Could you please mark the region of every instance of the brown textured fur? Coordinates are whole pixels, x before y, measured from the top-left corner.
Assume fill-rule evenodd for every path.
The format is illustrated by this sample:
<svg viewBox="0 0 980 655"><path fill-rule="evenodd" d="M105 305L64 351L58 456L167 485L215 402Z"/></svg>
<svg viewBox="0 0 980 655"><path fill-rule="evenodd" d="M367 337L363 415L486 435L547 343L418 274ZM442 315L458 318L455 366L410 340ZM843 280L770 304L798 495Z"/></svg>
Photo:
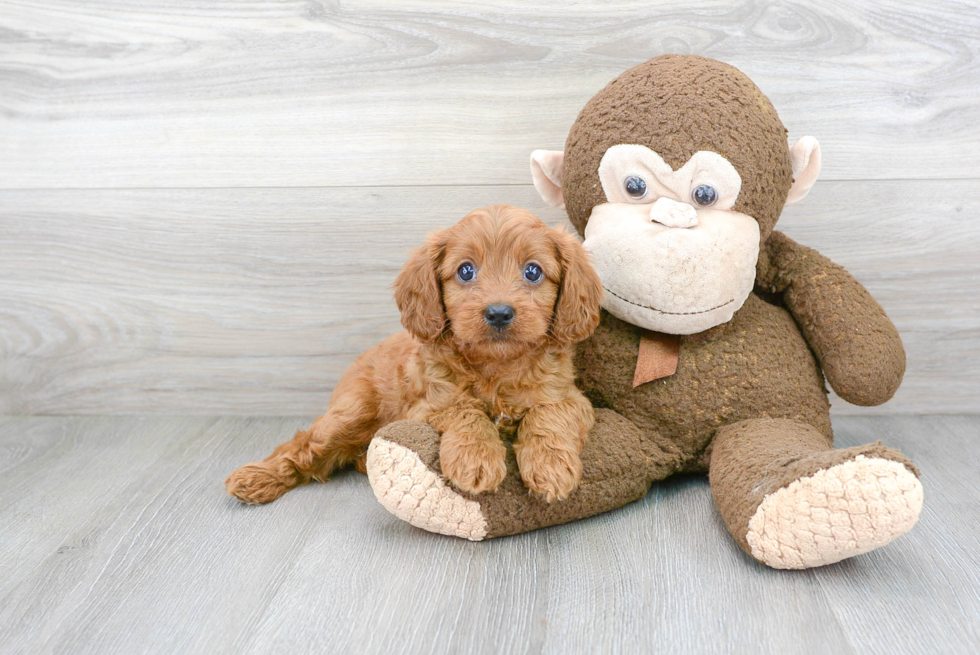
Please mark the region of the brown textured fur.
<svg viewBox="0 0 980 655"><path fill-rule="evenodd" d="M475 494L498 488L507 473L506 450L498 431L517 431L514 449L524 483L548 501L565 498L579 483L582 467L579 455L594 421L593 408L574 385L573 346L588 336L598 324L602 287L575 236L548 227L526 210L500 205L474 211L450 229L433 234L405 265L395 284L395 295L405 329L360 356L343 375L331 398L327 413L264 460L238 468L226 481L228 492L246 503L268 503L292 488L313 479L324 481L334 469L352 463L363 472L365 450L376 431L395 420L410 419L426 422L442 435L439 450L443 473L461 490ZM486 306L502 302L515 308L515 320L502 331L494 330L483 318ZM537 285L523 279L522 271L533 260L545 273ZM463 284L455 274L464 261L476 265L475 280Z"/></svg>

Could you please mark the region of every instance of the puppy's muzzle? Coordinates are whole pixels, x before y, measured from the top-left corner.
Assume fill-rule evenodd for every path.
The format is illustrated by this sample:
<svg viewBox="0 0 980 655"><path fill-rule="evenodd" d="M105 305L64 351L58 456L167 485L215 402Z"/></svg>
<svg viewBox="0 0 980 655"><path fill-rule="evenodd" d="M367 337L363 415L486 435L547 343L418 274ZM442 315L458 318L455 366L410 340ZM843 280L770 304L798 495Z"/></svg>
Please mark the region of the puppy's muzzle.
<svg viewBox="0 0 980 655"><path fill-rule="evenodd" d="M486 307L484 314L484 319L487 324L499 331L503 331L515 319L515 311L512 306L503 304L493 304Z"/></svg>

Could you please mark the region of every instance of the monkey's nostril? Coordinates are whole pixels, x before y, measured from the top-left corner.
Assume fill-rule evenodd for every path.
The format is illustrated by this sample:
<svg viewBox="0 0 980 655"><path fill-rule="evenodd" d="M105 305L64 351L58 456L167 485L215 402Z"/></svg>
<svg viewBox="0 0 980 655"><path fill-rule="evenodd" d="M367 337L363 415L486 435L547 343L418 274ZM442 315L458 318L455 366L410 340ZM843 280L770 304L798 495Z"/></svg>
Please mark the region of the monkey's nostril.
<svg viewBox="0 0 980 655"><path fill-rule="evenodd" d="M484 314L484 321L497 330L502 330L514 320L515 316L515 311L512 306L503 304L493 304L486 307Z"/></svg>

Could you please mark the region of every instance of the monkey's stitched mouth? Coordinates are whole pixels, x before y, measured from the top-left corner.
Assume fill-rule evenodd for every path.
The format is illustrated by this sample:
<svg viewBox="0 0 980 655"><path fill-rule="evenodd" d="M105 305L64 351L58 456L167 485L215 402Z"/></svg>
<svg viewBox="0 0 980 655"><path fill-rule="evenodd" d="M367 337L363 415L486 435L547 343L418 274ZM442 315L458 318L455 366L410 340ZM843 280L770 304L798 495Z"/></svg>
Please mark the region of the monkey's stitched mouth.
<svg viewBox="0 0 980 655"><path fill-rule="evenodd" d="M686 315L696 315L710 312L736 302L734 298L717 306L704 310L688 312L669 312L653 307L634 302L614 292L603 286L604 290L613 296L630 304L638 307L654 311L664 315L673 315L677 316Z"/></svg>

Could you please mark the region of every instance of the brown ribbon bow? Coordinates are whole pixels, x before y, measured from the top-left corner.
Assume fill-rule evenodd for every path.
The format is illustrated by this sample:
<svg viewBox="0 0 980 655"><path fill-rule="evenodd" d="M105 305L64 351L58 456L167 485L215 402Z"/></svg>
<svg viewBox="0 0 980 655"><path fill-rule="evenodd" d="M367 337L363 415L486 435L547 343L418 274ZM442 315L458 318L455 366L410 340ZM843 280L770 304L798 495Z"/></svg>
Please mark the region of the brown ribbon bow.
<svg viewBox="0 0 980 655"><path fill-rule="evenodd" d="M678 363L680 336L642 330L633 384L633 388L650 381L670 376L676 372Z"/></svg>

